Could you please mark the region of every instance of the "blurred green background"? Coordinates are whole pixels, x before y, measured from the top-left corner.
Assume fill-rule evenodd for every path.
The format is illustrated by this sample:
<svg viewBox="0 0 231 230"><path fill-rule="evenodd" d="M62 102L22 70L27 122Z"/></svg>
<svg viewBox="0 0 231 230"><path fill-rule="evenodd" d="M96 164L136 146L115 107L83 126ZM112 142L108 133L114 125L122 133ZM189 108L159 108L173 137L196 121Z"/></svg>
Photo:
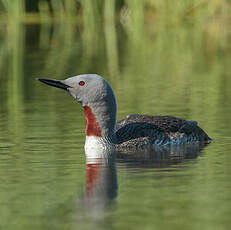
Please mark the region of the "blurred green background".
<svg viewBox="0 0 231 230"><path fill-rule="evenodd" d="M97 73L109 80L113 87L127 87L126 96L133 101L135 90L140 87L154 87L153 97L169 103L190 104L189 109L199 114L222 112L217 110L222 106L230 101L230 82L229 78L230 66L230 2L225 0L195 1L182 0L175 2L171 1L137 0L104 1L50 0L31 1L16 0L12 1L2 0L0 4L0 37L1 41L0 54L1 85L8 89L8 95L10 103L23 103L26 91L33 95L36 82L30 83L38 76L64 78L82 73ZM158 113L165 113L164 109Z"/></svg>
<svg viewBox="0 0 231 230"><path fill-rule="evenodd" d="M231 44L230 40L231 28L231 2L227 0L142 0L107 0L103 1L77 0L0 0L0 196L0 225L1 229L102 229L222 229L226 229L230 224L231 154L231 108L230 104L231 96ZM96 73L102 75L114 88L118 102L118 119L124 118L127 114L136 113L159 115L171 115L198 121L200 126L217 141L207 147L197 159L185 161L178 165L174 164L167 169L143 168L131 168L122 163L118 163L119 193L116 207L106 210L96 221L83 218L82 207L76 202L83 194L85 183L84 130L85 122L81 106L62 91L43 85L35 80L36 77L63 79L83 73Z"/></svg>

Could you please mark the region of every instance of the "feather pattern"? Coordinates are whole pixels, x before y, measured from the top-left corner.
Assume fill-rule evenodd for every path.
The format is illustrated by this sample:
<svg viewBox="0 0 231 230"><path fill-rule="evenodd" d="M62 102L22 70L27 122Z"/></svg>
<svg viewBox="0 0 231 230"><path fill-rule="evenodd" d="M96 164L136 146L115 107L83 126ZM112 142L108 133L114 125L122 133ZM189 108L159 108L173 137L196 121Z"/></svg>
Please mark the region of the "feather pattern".
<svg viewBox="0 0 231 230"><path fill-rule="evenodd" d="M141 148L148 145L152 146L153 144L157 145L172 144L184 144L196 142L200 141L208 143L211 140L205 132L198 126L196 121L189 121L171 116L153 116L149 115L131 114L133 115L128 115L126 119L121 120L117 122L116 126L117 132L116 131L117 144L123 147L134 148Z"/></svg>

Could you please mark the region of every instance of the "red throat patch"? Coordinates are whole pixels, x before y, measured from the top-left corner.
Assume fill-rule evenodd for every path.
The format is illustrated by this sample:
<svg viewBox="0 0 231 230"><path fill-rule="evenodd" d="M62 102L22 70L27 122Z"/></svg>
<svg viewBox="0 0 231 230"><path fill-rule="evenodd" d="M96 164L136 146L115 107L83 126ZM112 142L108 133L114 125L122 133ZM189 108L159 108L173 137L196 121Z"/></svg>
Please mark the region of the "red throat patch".
<svg viewBox="0 0 231 230"><path fill-rule="evenodd" d="M101 129L97 121L96 122L96 118L94 114L89 106L84 106L84 110L86 121L86 136L97 136L101 137L102 136Z"/></svg>

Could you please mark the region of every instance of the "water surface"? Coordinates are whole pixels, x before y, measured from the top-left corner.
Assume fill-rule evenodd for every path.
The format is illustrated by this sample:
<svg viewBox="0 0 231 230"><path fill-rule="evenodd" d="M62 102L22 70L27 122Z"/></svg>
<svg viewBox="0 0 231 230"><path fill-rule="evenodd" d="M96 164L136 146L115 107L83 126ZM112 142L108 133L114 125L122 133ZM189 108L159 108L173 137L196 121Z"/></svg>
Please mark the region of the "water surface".
<svg viewBox="0 0 231 230"><path fill-rule="evenodd" d="M21 25L18 30L12 31L2 25L1 32L0 67L1 72L0 81L0 189L1 229L134 229L228 229L231 223L230 216L231 208L231 154L231 111L230 102L231 98L230 61L229 45L221 46L219 40L210 40L209 45L206 39L211 38L208 34L202 34L199 28L191 28L183 24L173 27L162 27L153 31L148 26L139 38L134 39L134 34L129 34L119 23L116 34L110 33L115 39L107 39L102 31L95 35L97 44L88 42L77 25L58 24L52 25ZM82 73L97 73L105 77L115 90L118 102L118 118L122 120L127 114L138 113L160 115L172 115L191 120L197 120L199 124L215 141L192 157L173 159L166 158L149 161L140 159L120 159L117 163L118 195L113 201L93 213L85 209L81 203L86 192L86 161L84 153L84 134L85 121L82 108L65 92L36 82L35 77L46 77L61 79Z"/></svg>

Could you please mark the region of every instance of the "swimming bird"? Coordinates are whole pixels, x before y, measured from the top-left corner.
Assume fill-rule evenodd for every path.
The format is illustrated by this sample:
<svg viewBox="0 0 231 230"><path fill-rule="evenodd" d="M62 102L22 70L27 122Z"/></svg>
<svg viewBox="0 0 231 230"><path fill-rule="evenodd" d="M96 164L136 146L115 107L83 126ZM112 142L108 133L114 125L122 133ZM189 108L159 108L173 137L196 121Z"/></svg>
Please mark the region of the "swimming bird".
<svg viewBox="0 0 231 230"><path fill-rule="evenodd" d="M115 94L109 83L102 77L96 74L83 74L77 76L71 77L64 80L57 80L38 78L38 80L48 85L63 89L69 92L74 99L81 104L84 110L86 121L86 131L85 152L88 152L93 149L104 149L133 150L148 148L159 146L185 144L202 143L209 143L211 139L198 125L196 121L190 121L172 116L156 116L136 114L129 115L124 119L117 122L117 104Z"/></svg>

